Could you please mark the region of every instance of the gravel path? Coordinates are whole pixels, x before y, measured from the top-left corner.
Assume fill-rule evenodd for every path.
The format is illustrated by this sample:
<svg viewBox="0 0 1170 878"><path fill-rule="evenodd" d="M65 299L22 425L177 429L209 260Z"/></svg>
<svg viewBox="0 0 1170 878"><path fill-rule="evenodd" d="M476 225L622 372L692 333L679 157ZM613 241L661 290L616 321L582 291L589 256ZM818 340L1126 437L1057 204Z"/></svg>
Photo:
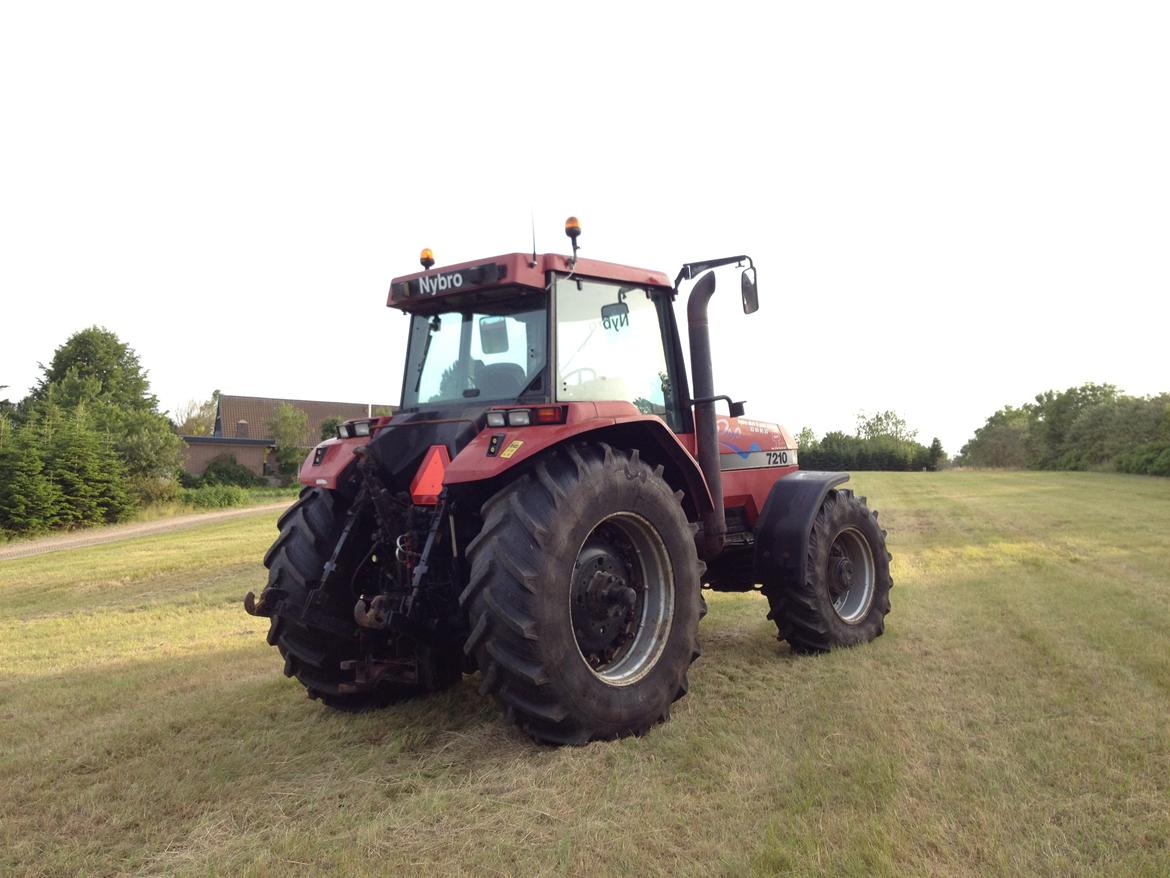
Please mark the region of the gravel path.
<svg viewBox="0 0 1170 878"><path fill-rule="evenodd" d="M264 512L274 513L287 508L294 500L285 502L187 515L147 522L109 526L87 531L81 531L4 545L0 545L0 561L119 541L136 537L177 530L226 519Z"/></svg>

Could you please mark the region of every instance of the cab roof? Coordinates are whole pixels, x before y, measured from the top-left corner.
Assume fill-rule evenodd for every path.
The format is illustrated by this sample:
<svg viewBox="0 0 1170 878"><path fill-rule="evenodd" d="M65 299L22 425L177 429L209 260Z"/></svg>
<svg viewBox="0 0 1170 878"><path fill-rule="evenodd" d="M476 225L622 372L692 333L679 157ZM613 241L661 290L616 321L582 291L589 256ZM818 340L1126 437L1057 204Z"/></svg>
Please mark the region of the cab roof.
<svg viewBox="0 0 1170 878"><path fill-rule="evenodd" d="M571 266L569 257L558 254L534 254L513 253L429 269L392 279L387 305L411 311L438 297L502 287L528 287L534 291L547 287L547 273L554 272L566 274L570 272L579 277L670 289L674 288L666 274L656 271L594 260L580 258Z"/></svg>

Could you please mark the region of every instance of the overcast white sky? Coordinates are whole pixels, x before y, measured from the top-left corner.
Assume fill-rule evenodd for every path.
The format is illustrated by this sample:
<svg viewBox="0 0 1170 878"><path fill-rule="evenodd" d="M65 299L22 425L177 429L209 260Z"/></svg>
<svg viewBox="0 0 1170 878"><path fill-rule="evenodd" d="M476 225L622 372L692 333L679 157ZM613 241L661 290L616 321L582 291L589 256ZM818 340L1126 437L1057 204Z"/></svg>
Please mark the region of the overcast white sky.
<svg viewBox="0 0 1170 878"><path fill-rule="evenodd" d="M541 251L566 251L562 220L573 213L583 221L582 255L674 272L682 261L748 252L758 263L762 309L744 318L733 271L721 276L714 312L717 391L748 399L748 415L817 430L852 429L858 411L892 408L953 454L993 410L1049 389L1098 380L1141 394L1170 390L1166 337L1170 304L1170 7L1160 3L557 4L37 3L0 6L0 298L0 381L19 399L68 334L92 324L107 326L137 350L165 409L212 393L397 402L406 325L384 305L390 277L415 270L419 247L432 246L440 264L529 248L533 214Z"/></svg>

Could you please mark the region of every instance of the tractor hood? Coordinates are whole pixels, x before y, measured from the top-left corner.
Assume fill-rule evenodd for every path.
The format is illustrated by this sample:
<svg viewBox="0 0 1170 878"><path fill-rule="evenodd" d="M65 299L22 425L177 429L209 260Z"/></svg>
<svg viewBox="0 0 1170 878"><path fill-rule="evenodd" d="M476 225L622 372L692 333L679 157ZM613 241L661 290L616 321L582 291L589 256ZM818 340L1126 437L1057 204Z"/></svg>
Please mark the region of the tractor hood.
<svg viewBox="0 0 1170 878"><path fill-rule="evenodd" d="M451 460L482 431L488 406L471 406L454 406L396 415L369 443L369 452L389 487L395 490L406 490L418 470L424 456L433 445L445 446Z"/></svg>

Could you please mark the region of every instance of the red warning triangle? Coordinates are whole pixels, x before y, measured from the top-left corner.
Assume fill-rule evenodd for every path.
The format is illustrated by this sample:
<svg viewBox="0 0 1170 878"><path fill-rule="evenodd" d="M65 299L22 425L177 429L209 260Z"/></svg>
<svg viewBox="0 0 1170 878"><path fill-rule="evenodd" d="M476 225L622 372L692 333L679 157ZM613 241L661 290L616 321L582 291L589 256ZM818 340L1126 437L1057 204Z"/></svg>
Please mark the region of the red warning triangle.
<svg viewBox="0 0 1170 878"><path fill-rule="evenodd" d="M417 505L436 505L441 492L446 468L451 461L445 445L433 445L427 452L410 486L412 502Z"/></svg>

